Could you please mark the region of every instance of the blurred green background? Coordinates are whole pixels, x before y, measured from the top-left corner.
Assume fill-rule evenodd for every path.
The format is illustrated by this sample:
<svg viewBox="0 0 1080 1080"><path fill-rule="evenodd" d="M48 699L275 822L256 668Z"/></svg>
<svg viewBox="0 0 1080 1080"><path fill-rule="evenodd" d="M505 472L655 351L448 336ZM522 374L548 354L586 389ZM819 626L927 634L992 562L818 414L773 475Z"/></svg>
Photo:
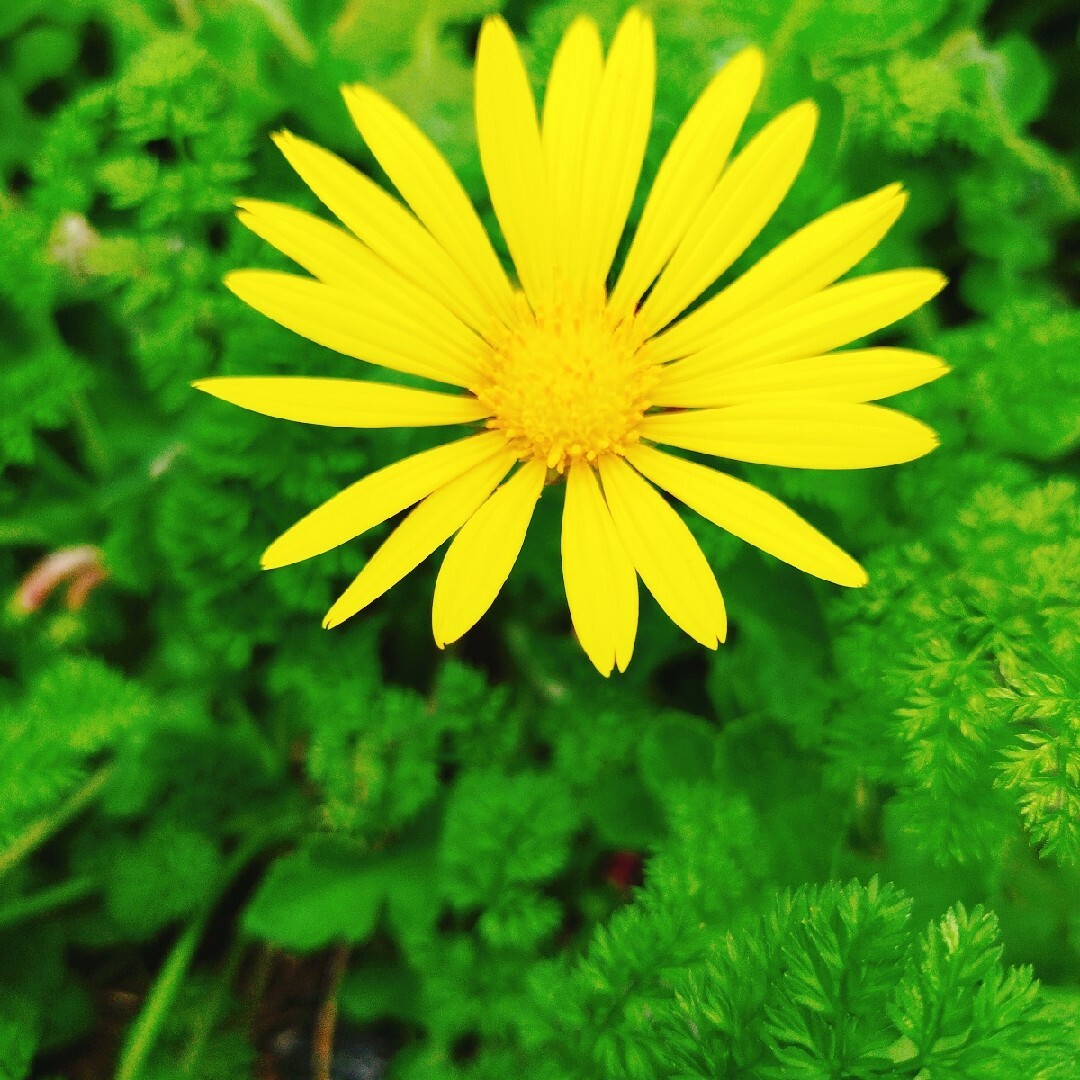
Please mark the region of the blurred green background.
<svg viewBox="0 0 1080 1080"><path fill-rule="evenodd" d="M940 353L956 372L896 402L940 431L942 449L905 468L836 473L746 467L738 473L785 499L868 565L871 586L853 593L805 577L688 515L726 594L732 633L715 655L694 646L645 601L635 660L626 676L601 680L571 638L558 565L558 490L547 492L512 580L481 625L444 654L430 640L433 559L369 611L331 634L318 625L331 600L386 533L386 527L309 563L261 575L257 555L285 527L356 477L426 445L424 432L319 430L245 414L190 390L191 379L219 373L357 374L356 363L301 340L246 309L219 284L230 267L285 265L232 219L233 199L254 196L315 208L267 137L284 125L380 175L349 121L336 87L362 79L392 97L438 142L491 224L473 137L470 64L482 15L499 8L521 38L538 93L562 30L584 10L610 35L627 3L600 0L7 0L0 9L0 916L0 1078L40 1077L565 1080L744 1077L1080 1078L1080 537L1076 471L1080 438L1080 56L1073 0L655 0L660 89L640 197L680 119L718 65L750 41L767 51L769 76L747 130L805 95L820 103L824 122L803 176L747 260L826 209L897 179L912 192L905 218L863 267L937 266L953 283L936 303L878 338Z"/></svg>

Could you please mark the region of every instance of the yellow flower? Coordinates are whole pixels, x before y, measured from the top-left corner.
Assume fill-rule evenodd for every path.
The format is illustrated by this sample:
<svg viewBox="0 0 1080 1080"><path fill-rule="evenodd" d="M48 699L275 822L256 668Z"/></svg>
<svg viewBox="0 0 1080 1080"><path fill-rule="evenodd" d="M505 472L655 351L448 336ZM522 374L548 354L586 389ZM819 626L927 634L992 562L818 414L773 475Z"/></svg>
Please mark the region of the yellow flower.
<svg viewBox="0 0 1080 1080"><path fill-rule="evenodd" d="M763 60L756 48L739 53L714 77L684 121L661 164L621 270L608 289L609 272L634 197L652 117L656 50L650 21L634 10L622 21L605 60L595 22L580 17L568 30L555 57L540 117L514 37L500 17L484 21L476 60L475 105L479 152L494 210L521 285L508 278L465 192L434 145L389 102L364 85L344 88L346 103L364 139L409 208L335 155L286 132L274 138L287 160L348 231L286 205L242 201L241 221L313 276L244 269L227 277L228 288L264 315L314 342L367 362L456 388L448 393L366 381L288 377L224 377L197 382L199 389L258 413L307 423L348 427L472 425L471 433L366 476L306 516L269 546L262 566L281 567L328 551L416 504L330 610L324 625L334 627L374 601L453 536L434 587L433 630L440 647L461 637L488 609L513 568L544 485L565 478L561 564L572 622L584 650L602 674L627 667L637 634L639 577L667 615L696 641L712 649L726 637L725 603L702 551L658 487L715 524L810 574L850 587L866 583L858 563L776 499L737 479L657 447L664 446L748 462L817 469L867 468L917 459L937 444L926 425L871 402L932 380L948 370L937 357L882 347L831 352L912 312L942 289L942 275L925 269L894 270L833 284L876 246L904 208L905 196L896 184L835 209L791 236L711 299L682 315L747 248L784 199L808 153L818 115L814 104L802 101L772 120L733 158L731 153L761 80Z"/></svg>

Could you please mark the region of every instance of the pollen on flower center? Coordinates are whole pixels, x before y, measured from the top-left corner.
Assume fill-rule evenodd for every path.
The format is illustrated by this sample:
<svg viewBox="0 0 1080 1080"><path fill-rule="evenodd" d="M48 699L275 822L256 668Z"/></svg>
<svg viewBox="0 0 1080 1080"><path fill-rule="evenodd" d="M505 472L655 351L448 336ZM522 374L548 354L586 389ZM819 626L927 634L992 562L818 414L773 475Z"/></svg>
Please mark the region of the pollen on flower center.
<svg viewBox="0 0 1080 1080"><path fill-rule="evenodd" d="M538 459L562 473L575 457L592 461L606 453L620 454L634 441L657 376L633 335L632 320L615 321L602 307L570 302L534 312L522 303L515 324L496 335L484 358L476 396L493 414L487 426L503 431L522 459Z"/></svg>

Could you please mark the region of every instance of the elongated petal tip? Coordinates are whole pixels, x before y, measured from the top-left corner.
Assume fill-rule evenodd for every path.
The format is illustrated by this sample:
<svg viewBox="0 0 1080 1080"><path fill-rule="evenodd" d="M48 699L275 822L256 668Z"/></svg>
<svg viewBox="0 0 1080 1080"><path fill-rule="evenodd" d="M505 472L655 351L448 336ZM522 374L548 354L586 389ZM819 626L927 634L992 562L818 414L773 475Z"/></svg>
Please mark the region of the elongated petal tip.
<svg viewBox="0 0 1080 1080"><path fill-rule="evenodd" d="M861 588L867 585L869 581L869 576L864 568L859 564L855 563L853 569L851 580L842 580L835 582L842 586L852 588Z"/></svg>
<svg viewBox="0 0 1080 1080"><path fill-rule="evenodd" d="M805 99L793 105L789 111L790 124L808 128L811 137L817 126L820 119L820 109L816 102L810 99Z"/></svg>
<svg viewBox="0 0 1080 1080"><path fill-rule="evenodd" d="M340 88L344 100L349 111L355 120L359 120L368 110L383 107L392 107L385 97L369 86L360 82L344 85Z"/></svg>
<svg viewBox="0 0 1080 1080"><path fill-rule="evenodd" d="M368 95L377 93L363 82L343 83L339 89L343 96L355 96L359 98L363 98Z"/></svg>
<svg viewBox="0 0 1080 1080"><path fill-rule="evenodd" d="M590 652L584 648L584 643L578 635L578 642L586 653L588 659L601 676L606 679L610 677L615 666L615 659L614 654L602 656L594 650ZM626 666L622 666L619 670L624 671Z"/></svg>
<svg viewBox="0 0 1080 1080"><path fill-rule="evenodd" d="M577 15L571 22L568 27L563 36L563 41L572 35L578 34L587 29L591 32L598 29L595 19L586 14L582 13Z"/></svg>
<svg viewBox="0 0 1080 1080"><path fill-rule="evenodd" d="M244 277L247 272L243 270L233 270L226 273L222 278L222 282L225 287L243 300L242 292Z"/></svg>
<svg viewBox="0 0 1080 1080"><path fill-rule="evenodd" d="M742 49L731 57L721 70L733 72L739 69L745 69L742 73L743 78L759 85L764 75L765 65L765 55L762 49L754 44Z"/></svg>
<svg viewBox="0 0 1080 1080"><path fill-rule="evenodd" d="M260 568L264 570L275 570L293 564L299 560L284 555L278 547L277 540L268 546L260 557Z"/></svg>
<svg viewBox="0 0 1080 1080"><path fill-rule="evenodd" d="M652 20L641 8L635 7L628 10L621 23L619 29L626 27L627 31L632 31L638 34L647 36L651 40L653 36L653 25Z"/></svg>
<svg viewBox="0 0 1080 1080"><path fill-rule="evenodd" d="M928 299L932 298L940 293L949 283L948 278L942 272L935 270L926 270L927 276L936 283L933 287L933 291L929 295Z"/></svg>
<svg viewBox="0 0 1080 1080"><path fill-rule="evenodd" d="M235 399L235 391L237 384L237 377L222 376L200 379L191 383L191 387L217 399L233 404L239 404Z"/></svg>
<svg viewBox="0 0 1080 1080"><path fill-rule="evenodd" d="M233 201L239 218L243 219L244 214L256 216L280 205L267 200L252 198L239 198Z"/></svg>
<svg viewBox="0 0 1080 1080"><path fill-rule="evenodd" d="M513 34L504 17L496 12L483 17L478 42L478 49L484 46L485 41L491 42L497 37L513 39Z"/></svg>
<svg viewBox="0 0 1080 1080"><path fill-rule="evenodd" d="M270 134L270 139L281 152L287 156L288 150L300 140L294 133L287 129L282 129Z"/></svg>

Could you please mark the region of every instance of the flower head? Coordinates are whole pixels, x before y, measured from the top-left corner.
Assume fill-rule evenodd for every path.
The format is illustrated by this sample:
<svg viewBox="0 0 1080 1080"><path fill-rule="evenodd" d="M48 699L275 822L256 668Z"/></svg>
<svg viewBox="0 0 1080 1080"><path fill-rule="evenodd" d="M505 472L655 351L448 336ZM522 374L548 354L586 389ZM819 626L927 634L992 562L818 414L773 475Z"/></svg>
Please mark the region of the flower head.
<svg viewBox="0 0 1080 1080"><path fill-rule="evenodd" d="M924 424L870 403L935 378L947 370L938 358L894 347L831 351L892 323L928 301L945 282L932 270L897 270L835 283L878 243L903 209L905 196L896 184L842 206L795 233L716 295L684 314L748 247L784 199L807 155L818 114L811 102L797 103L731 155L762 77L762 54L747 48L718 72L681 125L660 167L621 267L609 289L612 266L637 187L652 116L656 52L650 21L634 10L623 21L605 58L596 25L584 16L572 24L558 49L539 116L516 43L501 18L485 21L477 50L475 95L478 148L492 203L517 279L508 276L463 189L434 145L390 103L366 86L345 87L345 100L361 134L401 196L400 201L333 154L285 132L274 139L293 167L346 228L285 206L246 200L239 211L244 223L312 276L250 270L232 273L226 283L241 299L290 330L347 355L443 386L425 390L381 382L291 377L222 377L195 384L211 394L264 414L308 423L350 427L467 425L470 433L362 478L297 523L267 548L262 565L275 568L325 552L414 506L331 609L324 625L336 626L372 602L453 536L434 589L433 628L440 647L459 638L482 616L506 581L544 487L563 480L562 563L571 619L586 653L602 674L626 667L633 649L638 617L638 576L674 623L711 649L727 634L723 599L703 553L659 488L717 525L808 573L851 587L867 580L856 562L779 501L737 479L659 447L788 467L843 469L897 464L929 452L937 441Z"/></svg>

